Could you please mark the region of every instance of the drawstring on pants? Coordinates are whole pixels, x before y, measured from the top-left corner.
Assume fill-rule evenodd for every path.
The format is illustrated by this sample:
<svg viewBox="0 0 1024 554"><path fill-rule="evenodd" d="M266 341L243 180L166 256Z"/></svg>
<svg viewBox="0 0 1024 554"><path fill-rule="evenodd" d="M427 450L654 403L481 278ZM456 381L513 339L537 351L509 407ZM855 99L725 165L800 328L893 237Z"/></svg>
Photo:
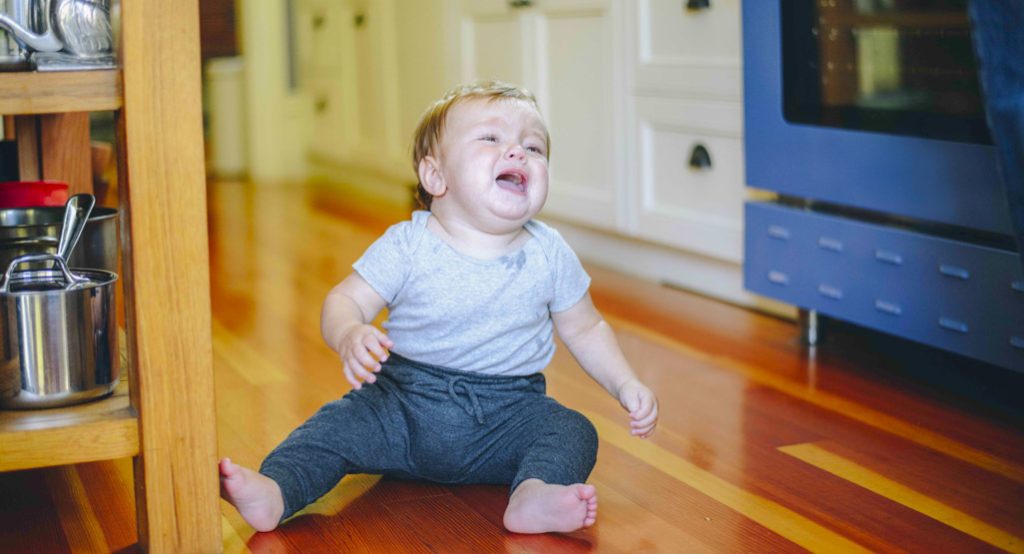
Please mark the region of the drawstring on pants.
<svg viewBox="0 0 1024 554"><path fill-rule="evenodd" d="M482 407L472 387L466 385L462 377L449 377L447 380L449 397L469 415L474 416L477 422L482 425L485 423ZM468 405L463 398L457 392L457 386L462 390L469 399Z"/></svg>

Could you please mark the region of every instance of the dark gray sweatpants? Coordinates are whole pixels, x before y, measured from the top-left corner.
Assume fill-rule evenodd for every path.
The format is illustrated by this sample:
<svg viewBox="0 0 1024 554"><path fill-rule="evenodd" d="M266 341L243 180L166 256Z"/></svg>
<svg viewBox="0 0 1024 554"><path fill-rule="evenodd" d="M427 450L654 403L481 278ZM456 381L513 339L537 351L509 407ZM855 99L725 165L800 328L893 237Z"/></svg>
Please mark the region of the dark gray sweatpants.
<svg viewBox="0 0 1024 554"><path fill-rule="evenodd" d="M454 484L482 483L511 485L511 491L525 479L536 478L548 483L566 485L585 482L595 464L598 440L594 426L581 414L565 407L546 395L545 378L540 374L522 377L488 376L422 364L391 354L374 384L367 384L322 407L269 454L259 471L276 481L282 490L285 508L282 520L321 497L349 473L368 473Z"/></svg>

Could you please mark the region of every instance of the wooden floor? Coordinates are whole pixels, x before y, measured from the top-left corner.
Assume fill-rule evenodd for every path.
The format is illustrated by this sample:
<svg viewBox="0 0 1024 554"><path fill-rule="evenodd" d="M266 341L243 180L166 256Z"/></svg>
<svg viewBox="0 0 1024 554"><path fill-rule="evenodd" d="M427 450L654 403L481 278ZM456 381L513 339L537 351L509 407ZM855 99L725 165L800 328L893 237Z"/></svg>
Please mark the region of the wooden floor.
<svg viewBox="0 0 1024 554"><path fill-rule="evenodd" d="M661 397L662 417L658 431L647 442L628 436L626 414L559 349L548 373L550 395L589 416L601 436L598 463L590 481L599 489L599 519L595 527L568 535L516 536L499 526L508 491L498 486L448 487L355 474L274 533L254 533L225 502L222 508L225 552L708 552L869 551L962 552L1009 550L1024 553L1024 418L1015 400L1024 397L1020 377L873 335L838 329L829 344L814 351L799 346L792 323L588 266L594 278L592 293L640 375ZM348 390L338 361L318 336L319 307L328 289L349 271L350 264L400 213L351 205L359 204L316 188L255 189L241 184L218 184L210 188L210 223L219 452L251 467L320 405ZM0 474L0 552L131 551L135 542L131 464L123 461Z"/></svg>

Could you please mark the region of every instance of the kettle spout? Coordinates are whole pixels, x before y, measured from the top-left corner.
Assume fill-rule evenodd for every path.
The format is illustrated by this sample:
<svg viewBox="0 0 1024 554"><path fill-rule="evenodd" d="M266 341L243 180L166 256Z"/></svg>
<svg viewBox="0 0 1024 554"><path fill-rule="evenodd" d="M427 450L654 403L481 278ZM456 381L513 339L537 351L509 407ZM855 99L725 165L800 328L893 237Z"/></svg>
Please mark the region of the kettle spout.
<svg viewBox="0 0 1024 554"><path fill-rule="evenodd" d="M0 27L11 33L31 49L40 52L56 52L63 49L63 44L57 37L51 28L47 29L46 33L40 35L34 33L23 27L4 13L0 13Z"/></svg>

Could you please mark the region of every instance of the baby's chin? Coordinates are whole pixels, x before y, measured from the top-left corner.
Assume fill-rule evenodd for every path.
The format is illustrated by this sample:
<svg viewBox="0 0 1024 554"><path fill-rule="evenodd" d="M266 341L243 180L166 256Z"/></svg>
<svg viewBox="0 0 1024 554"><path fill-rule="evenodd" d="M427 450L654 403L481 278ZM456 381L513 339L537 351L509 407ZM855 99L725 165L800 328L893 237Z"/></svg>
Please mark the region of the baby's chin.
<svg viewBox="0 0 1024 554"><path fill-rule="evenodd" d="M513 230L518 227L520 227L539 213L542 206L533 206L525 205L504 205L492 206L491 212L497 220L495 223L502 226L507 226L509 230Z"/></svg>

